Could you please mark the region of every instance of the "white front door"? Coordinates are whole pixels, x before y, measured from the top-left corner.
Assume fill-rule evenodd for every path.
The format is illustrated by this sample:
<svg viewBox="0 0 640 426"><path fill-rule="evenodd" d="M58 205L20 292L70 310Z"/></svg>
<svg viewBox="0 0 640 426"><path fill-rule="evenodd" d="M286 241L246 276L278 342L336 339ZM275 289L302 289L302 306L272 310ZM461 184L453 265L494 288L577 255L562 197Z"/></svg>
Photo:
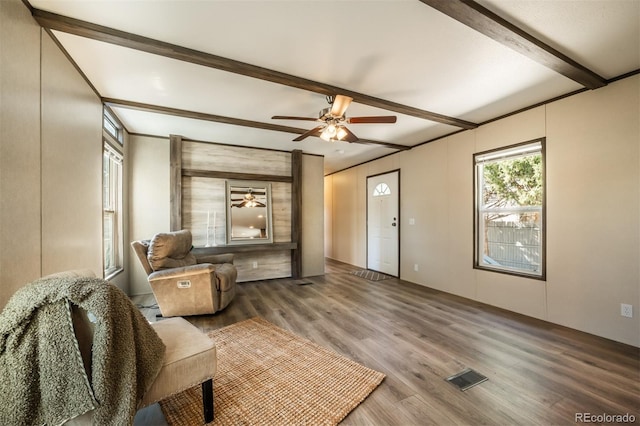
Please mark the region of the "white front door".
<svg viewBox="0 0 640 426"><path fill-rule="evenodd" d="M367 268L393 276L399 276L399 170L379 175L367 177Z"/></svg>

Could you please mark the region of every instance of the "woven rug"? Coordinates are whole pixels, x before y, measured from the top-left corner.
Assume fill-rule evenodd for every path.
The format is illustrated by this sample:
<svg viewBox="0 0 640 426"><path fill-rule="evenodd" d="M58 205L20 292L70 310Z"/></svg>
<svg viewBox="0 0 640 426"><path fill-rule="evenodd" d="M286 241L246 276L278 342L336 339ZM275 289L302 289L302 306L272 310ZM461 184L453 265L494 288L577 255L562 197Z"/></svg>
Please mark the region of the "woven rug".
<svg viewBox="0 0 640 426"><path fill-rule="evenodd" d="M211 425L336 425L380 384L386 375L361 365L343 356L256 317L210 332L209 336L216 342L218 368L214 381L215 418ZM198 386L159 403L168 423L173 426L202 425L202 388Z"/></svg>
<svg viewBox="0 0 640 426"><path fill-rule="evenodd" d="M358 270L350 273L359 277L364 278L371 281L381 281L387 279L394 278L391 276L387 275L377 272L369 270Z"/></svg>

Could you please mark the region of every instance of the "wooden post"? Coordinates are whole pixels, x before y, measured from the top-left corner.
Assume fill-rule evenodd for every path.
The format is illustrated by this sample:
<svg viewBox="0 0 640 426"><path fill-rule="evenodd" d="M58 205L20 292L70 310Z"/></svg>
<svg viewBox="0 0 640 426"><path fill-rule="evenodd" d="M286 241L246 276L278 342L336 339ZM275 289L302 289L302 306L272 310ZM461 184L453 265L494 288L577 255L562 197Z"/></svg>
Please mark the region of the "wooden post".
<svg viewBox="0 0 640 426"><path fill-rule="evenodd" d="M177 231L182 229L182 137L178 135L170 135L170 231Z"/></svg>
<svg viewBox="0 0 640 426"><path fill-rule="evenodd" d="M297 244L296 249L292 250L291 255L291 270L292 278L297 279L302 277L302 247L301 243L302 239L302 150L293 150L291 157L292 190L291 199L291 242Z"/></svg>

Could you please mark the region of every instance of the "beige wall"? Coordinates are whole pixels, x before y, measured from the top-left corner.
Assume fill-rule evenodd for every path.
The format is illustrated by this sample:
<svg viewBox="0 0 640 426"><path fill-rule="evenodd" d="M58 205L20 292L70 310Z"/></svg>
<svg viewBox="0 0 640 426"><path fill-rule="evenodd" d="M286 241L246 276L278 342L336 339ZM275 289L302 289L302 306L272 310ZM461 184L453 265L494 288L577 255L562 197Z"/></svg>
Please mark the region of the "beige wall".
<svg viewBox="0 0 640 426"><path fill-rule="evenodd" d="M0 2L0 198L0 309L4 306L12 294L24 284L40 276L41 270L40 135L40 28L31 17L26 7L18 0Z"/></svg>
<svg viewBox="0 0 640 426"><path fill-rule="evenodd" d="M333 180L332 174L331 175L324 178L323 198L324 200L324 231L325 235L324 242L324 252L325 256L333 252Z"/></svg>
<svg viewBox="0 0 640 426"><path fill-rule="evenodd" d="M302 233L301 237L302 259L302 276L306 277L324 274L324 213L323 204L324 192L323 177L324 161L323 157L307 155L302 155Z"/></svg>
<svg viewBox="0 0 640 426"><path fill-rule="evenodd" d="M131 241L151 238L156 233L170 231L170 179L169 156L169 139L131 135L129 139L128 160L127 167L129 175L129 236ZM130 246L125 243L125 251L129 256L130 267L128 273L131 295L151 293L151 289L148 283L146 274Z"/></svg>
<svg viewBox="0 0 640 426"><path fill-rule="evenodd" d="M404 152L325 177L326 209L332 215L327 221L327 256L357 266L366 267L365 190L366 176L401 168L401 278L409 281L640 347L640 123L640 76L635 76L594 91L585 92L523 113ZM533 139L546 136L547 199L547 282L472 269L473 248L472 153ZM634 305L634 319L620 317L620 302ZM415 225L409 225L409 218L415 219Z"/></svg>
<svg viewBox="0 0 640 426"><path fill-rule="evenodd" d="M0 113L0 195L2 200L0 211L0 307L4 306L9 298L18 288L41 275L72 268L87 268L102 276L101 149L101 120L102 112L100 101L50 38L34 21L25 5L20 0L2 0L0 4L0 59L1 108Z"/></svg>
<svg viewBox="0 0 640 426"><path fill-rule="evenodd" d="M547 107L547 132L553 143L548 143L548 231L549 269L554 274L548 284L548 320L640 346L640 276L639 272L640 194L640 75L611 85L605 88L562 100ZM634 319L620 317L620 303L634 304Z"/></svg>
<svg viewBox="0 0 640 426"><path fill-rule="evenodd" d="M98 276L102 276L102 129L102 103L52 40L48 34L42 33L42 123L41 153L42 157L42 274L45 275L63 270L88 268L94 271Z"/></svg>

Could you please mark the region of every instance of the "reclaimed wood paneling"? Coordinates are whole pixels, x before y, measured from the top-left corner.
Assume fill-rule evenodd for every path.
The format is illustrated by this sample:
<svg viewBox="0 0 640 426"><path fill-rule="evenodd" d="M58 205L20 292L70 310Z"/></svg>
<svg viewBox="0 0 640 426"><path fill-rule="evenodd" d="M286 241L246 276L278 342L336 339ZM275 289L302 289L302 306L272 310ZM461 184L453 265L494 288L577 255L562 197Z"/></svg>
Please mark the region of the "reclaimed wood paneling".
<svg viewBox="0 0 640 426"><path fill-rule="evenodd" d="M182 206L183 228L191 230L193 237L193 246L202 247L206 245L207 216L209 218L209 242L213 245L214 219L215 215L215 242L219 245L226 244L226 215L225 192L225 180L195 177L182 177L183 194ZM291 184L275 182L272 185L272 201L274 242L291 242Z"/></svg>
<svg viewBox="0 0 640 426"><path fill-rule="evenodd" d="M291 183L272 182L272 206L274 242L287 242L292 241L291 226Z"/></svg>
<svg viewBox="0 0 640 426"><path fill-rule="evenodd" d="M183 141L183 168L185 169L240 173L255 173L280 176L291 176L291 154L285 152L256 149L188 141Z"/></svg>
<svg viewBox="0 0 640 426"><path fill-rule="evenodd" d="M230 172L210 171L183 169L181 174L184 176L219 178L237 180L267 181L272 182L292 182L292 176L283 176L269 175L250 173L238 173Z"/></svg>
<svg viewBox="0 0 640 426"><path fill-rule="evenodd" d="M182 228L191 230L193 237L193 245L200 250L205 244L222 246L226 245L226 194L225 181L243 176L252 177L259 175L272 184L272 210L274 243L296 243L292 239L292 198L291 153L219 145L199 142L183 141L182 146L182 176ZM265 279L288 277L292 275L291 249L272 249L236 253L235 263L239 274L238 281L251 281ZM275 176L272 181L268 180L269 175Z"/></svg>
<svg viewBox="0 0 640 426"><path fill-rule="evenodd" d="M264 244L245 244L221 246L222 245L207 247L194 247L191 252L197 257L215 254L236 253L253 253L286 250L292 250L297 248L297 243L283 242L282 243Z"/></svg>
<svg viewBox="0 0 640 426"><path fill-rule="evenodd" d="M191 230L193 237L193 246L198 247L205 247L207 242L211 245L217 244L222 245L226 243L226 215L225 192L225 180L194 177L182 177L183 192L182 196L183 228ZM207 240L207 222L208 226L209 237Z"/></svg>
<svg viewBox="0 0 640 426"><path fill-rule="evenodd" d="M277 251L254 253L236 253L234 257L234 264L238 271L238 276L237 281L241 282L290 277L291 273L290 250Z"/></svg>

